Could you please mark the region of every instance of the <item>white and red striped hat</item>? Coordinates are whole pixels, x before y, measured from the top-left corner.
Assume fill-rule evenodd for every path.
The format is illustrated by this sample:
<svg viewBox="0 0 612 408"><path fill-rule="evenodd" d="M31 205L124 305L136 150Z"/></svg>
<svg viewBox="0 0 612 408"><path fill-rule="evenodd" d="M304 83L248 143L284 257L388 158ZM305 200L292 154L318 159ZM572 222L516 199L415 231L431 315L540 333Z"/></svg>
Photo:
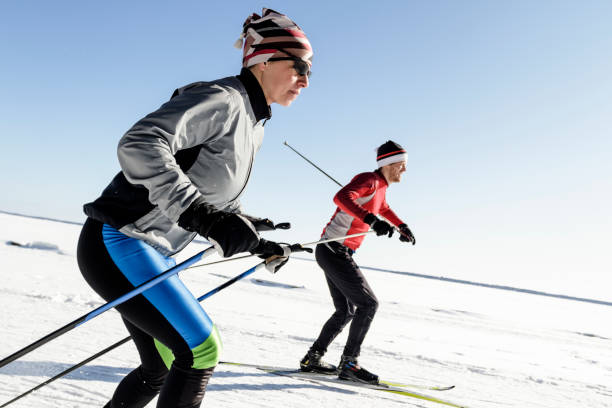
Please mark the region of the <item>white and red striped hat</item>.
<svg viewBox="0 0 612 408"><path fill-rule="evenodd" d="M377 162L378 168L391 164L407 160L406 150L402 148L399 144L389 140L377 148Z"/></svg>
<svg viewBox="0 0 612 408"><path fill-rule="evenodd" d="M249 67L258 63L265 62L272 57L281 57L284 53L298 57L311 64L313 55L312 47L307 37L298 25L286 16L271 9L263 8L262 17L255 13L249 16L244 23L242 33L235 45L239 49L243 44L243 67Z"/></svg>

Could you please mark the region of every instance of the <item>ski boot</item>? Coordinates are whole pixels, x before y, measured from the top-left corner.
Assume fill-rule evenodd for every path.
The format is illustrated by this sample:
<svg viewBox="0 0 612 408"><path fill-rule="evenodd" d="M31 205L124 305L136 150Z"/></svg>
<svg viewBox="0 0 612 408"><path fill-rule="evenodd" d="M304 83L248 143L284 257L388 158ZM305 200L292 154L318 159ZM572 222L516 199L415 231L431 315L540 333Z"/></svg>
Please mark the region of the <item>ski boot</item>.
<svg viewBox="0 0 612 408"><path fill-rule="evenodd" d="M312 372L324 374L337 374L337 368L333 365L326 362L322 360L323 353L312 349L308 351L308 352L300 362L300 370L304 372Z"/></svg>
<svg viewBox="0 0 612 408"><path fill-rule="evenodd" d="M344 380L379 385L379 377L363 368L358 363L356 357L342 355L338 368L339 370L338 379Z"/></svg>

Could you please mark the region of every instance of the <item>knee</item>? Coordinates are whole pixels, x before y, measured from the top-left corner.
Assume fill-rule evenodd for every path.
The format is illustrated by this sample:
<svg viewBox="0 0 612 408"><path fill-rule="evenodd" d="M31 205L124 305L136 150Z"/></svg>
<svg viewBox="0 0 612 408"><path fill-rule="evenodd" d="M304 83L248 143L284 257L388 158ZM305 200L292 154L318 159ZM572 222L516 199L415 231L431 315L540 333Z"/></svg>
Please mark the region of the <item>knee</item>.
<svg viewBox="0 0 612 408"><path fill-rule="evenodd" d="M222 343L216 326L213 326L213 329L206 340L192 350L193 356L193 363L192 368L199 369L208 369L216 366L219 361L222 348Z"/></svg>
<svg viewBox="0 0 612 408"><path fill-rule="evenodd" d="M217 366L222 348L222 343L216 326L214 326L205 341L188 351L175 354L168 348L160 342L155 339L155 344L160 355L164 363L169 370L171 366L176 366L184 370L188 370L192 368L197 369L206 369Z"/></svg>
<svg viewBox="0 0 612 408"><path fill-rule="evenodd" d="M376 297L372 296L365 301L360 305L357 307L365 314L370 317L373 317L376 313L379 306L379 303Z"/></svg>
<svg viewBox="0 0 612 408"><path fill-rule="evenodd" d="M373 297L370 303L369 308L373 316L376 313L379 306L379 303L376 297Z"/></svg>
<svg viewBox="0 0 612 408"><path fill-rule="evenodd" d="M379 302L378 302L377 298L374 297L372 301L372 310L373 308L374 312L376 312L379 306Z"/></svg>

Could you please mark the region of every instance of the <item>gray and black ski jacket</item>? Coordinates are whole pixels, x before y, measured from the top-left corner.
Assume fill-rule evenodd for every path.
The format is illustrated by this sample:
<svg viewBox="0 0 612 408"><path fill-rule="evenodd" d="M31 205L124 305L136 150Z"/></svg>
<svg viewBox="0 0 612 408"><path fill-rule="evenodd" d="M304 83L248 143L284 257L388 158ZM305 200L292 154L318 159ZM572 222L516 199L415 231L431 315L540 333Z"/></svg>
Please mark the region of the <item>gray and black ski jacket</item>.
<svg viewBox="0 0 612 408"><path fill-rule="evenodd" d="M197 82L176 90L169 101L134 125L119 141L118 158L122 169L95 201L84 206L85 215L116 228L127 236L143 240L165 255L172 255L184 248L197 235L180 228L176 221L195 199L202 196L207 203L222 211L241 212L239 199L249 179L255 155L263 140L263 126L271 113L260 85L249 70L243 69L240 75L209 82Z"/></svg>

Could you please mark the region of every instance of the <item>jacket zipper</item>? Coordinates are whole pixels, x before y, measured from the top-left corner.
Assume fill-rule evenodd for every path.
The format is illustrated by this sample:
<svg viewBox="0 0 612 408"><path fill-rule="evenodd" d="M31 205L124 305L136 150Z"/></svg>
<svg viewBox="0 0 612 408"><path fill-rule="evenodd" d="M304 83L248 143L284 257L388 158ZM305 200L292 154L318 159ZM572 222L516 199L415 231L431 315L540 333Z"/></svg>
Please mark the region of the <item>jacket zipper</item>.
<svg viewBox="0 0 612 408"><path fill-rule="evenodd" d="M250 178L250 175L252 170L252 166L254 161L255 149L252 149L252 152L250 156L250 160L248 172L244 182L243 186L236 196L229 201L233 202L239 197L246 187Z"/></svg>

